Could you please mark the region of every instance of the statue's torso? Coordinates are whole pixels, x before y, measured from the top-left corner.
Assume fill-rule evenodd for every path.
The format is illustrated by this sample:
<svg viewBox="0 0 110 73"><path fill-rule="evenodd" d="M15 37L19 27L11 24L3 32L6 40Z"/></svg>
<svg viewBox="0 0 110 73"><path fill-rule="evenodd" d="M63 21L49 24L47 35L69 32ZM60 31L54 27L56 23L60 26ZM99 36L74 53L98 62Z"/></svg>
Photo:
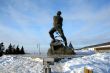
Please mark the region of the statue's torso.
<svg viewBox="0 0 110 73"><path fill-rule="evenodd" d="M62 24L63 18L60 16L54 16L54 19L53 17L54 23L53 21L54 26L61 26L62 28Z"/></svg>

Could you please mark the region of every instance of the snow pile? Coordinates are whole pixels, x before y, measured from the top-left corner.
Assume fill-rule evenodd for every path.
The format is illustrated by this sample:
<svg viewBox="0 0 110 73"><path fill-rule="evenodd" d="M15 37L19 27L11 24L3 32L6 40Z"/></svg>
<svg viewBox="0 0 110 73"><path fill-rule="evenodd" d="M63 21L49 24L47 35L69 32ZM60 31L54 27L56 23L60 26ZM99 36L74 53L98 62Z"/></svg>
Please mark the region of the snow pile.
<svg viewBox="0 0 110 73"><path fill-rule="evenodd" d="M77 58L67 59L68 58L63 59L58 63L53 63L55 64L51 66L52 69L52 73L84 73L84 67L89 68L87 69L92 69L93 71L93 73L110 73L110 53L97 53L97 54L86 56ZM39 58L31 57L16 56L8 55L9 56L3 55L5 56L0 57L0 73L42 73L43 67L43 60Z"/></svg>
<svg viewBox="0 0 110 73"><path fill-rule="evenodd" d="M55 63L54 67L53 65L52 68L52 72L55 73L84 73L84 67L88 68L93 70L93 73L110 73L110 53L97 53L99 54L95 54L90 56L86 56L81 58L82 57L78 58L74 58L70 60L67 61L67 59L65 60L66 59L63 60L59 63Z"/></svg>
<svg viewBox="0 0 110 73"><path fill-rule="evenodd" d="M93 50L75 50L75 53L78 55L90 55L95 54L95 51Z"/></svg>
<svg viewBox="0 0 110 73"><path fill-rule="evenodd" d="M9 56L3 55L5 56L0 57L0 73L41 73L43 67L42 63L43 61L41 59L37 58L26 57L18 56Z"/></svg>

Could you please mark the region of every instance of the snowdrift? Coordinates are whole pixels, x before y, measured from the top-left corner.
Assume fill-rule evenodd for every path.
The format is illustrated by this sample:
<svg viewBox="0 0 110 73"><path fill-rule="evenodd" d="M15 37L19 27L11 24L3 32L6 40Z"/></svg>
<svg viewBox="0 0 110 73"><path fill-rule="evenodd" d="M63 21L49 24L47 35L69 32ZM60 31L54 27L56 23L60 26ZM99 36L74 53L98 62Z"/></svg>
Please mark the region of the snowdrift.
<svg viewBox="0 0 110 73"><path fill-rule="evenodd" d="M90 68L93 69L93 73L110 73L110 53L99 53L97 54L96 54L89 56L82 57L78 58L74 58L70 60L66 59L63 60L59 63L55 63L54 67L53 65L52 68L52 72L55 73L84 73L84 67Z"/></svg>
<svg viewBox="0 0 110 73"><path fill-rule="evenodd" d="M42 62L44 62L40 59L38 58L24 57L20 56L16 56L8 55L10 56L3 55L5 56L0 57L0 73L41 73L43 67Z"/></svg>
<svg viewBox="0 0 110 73"><path fill-rule="evenodd" d="M93 69L93 73L110 73L110 53L97 53L97 54L86 56L77 58L67 59L66 58L61 60L59 63L55 63L55 64L51 66L52 72L53 73L83 73L84 71L84 67L90 68ZM25 57L21 56L17 56L7 55L9 56L3 55L5 56L0 57L0 73L42 73L43 67L43 60L39 58Z"/></svg>

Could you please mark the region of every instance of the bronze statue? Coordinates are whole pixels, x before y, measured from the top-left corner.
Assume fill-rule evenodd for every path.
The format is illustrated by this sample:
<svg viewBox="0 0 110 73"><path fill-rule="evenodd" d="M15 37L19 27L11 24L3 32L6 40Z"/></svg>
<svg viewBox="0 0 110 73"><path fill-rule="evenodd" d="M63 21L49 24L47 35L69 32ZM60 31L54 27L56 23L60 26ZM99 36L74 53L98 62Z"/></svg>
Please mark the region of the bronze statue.
<svg viewBox="0 0 110 73"><path fill-rule="evenodd" d="M55 42L56 41L54 35L53 36L54 32L58 31L58 32L63 40L65 44L66 47L67 45L67 41L65 36L63 32L62 26L63 24L62 25L63 19L61 16L61 11L58 11L56 16L53 17L53 27L49 32L50 36L53 40Z"/></svg>

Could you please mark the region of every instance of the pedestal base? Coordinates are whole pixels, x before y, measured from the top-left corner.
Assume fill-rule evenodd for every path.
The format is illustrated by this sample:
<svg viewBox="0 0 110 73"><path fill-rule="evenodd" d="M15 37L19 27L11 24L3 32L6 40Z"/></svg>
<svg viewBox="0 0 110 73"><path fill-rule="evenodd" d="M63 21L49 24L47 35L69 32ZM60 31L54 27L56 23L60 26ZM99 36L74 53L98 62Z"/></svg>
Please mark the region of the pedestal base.
<svg viewBox="0 0 110 73"><path fill-rule="evenodd" d="M51 42L50 45L50 49L49 47L48 51L47 55L49 56L60 55L74 55L75 53L73 48L70 48L63 45L60 41L55 41L57 42Z"/></svg>

